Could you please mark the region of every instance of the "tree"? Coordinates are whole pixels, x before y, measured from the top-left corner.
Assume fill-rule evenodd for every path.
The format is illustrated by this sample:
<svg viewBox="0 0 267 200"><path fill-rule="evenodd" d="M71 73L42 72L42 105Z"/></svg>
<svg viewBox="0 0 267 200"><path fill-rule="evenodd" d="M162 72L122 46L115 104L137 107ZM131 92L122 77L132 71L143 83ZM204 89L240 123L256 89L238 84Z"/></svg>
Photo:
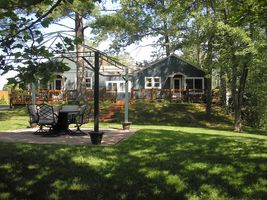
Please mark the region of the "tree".
<svg viewBox="0 0 267 200"><path fill-rule="evenodd" d="M6 4L1 3L0 18L1 25L0 26L0 40L1 48L3 53L0 57L0 65L1 75L11 70L17 70L23 73L18 75L17 78L28 77L30 81L33 74L25 77L25 70L31 72L33 67L37 72L40 65L44 65L53 57L53 53L43 44L44 38L44 34L38 29L47 27L51 20L48 16L52 13L61 5L66 1L61 0L53 1L46 0L48 1L21 1L11 1ZM12 81L23 81L15 78ZM49 62L52 64L57 64L54 62ZM64 68L66 66L59 65ZM58 66L51 66L52 68Z"/></svg>
<svg viewBox="0 0 267 200"><path fill-rule="evenodd" d="M250 69L252 68L254 60L259 52L259 49L256 44L259 43L267 48L262 41L260 43L259 38L264 38L262 30L266 30L266 28L262 25L267 23L262 21L263 13L260 8L267 9L263 5L262 1L245 1L241 3L226 0L220 1L212 1L202 0L197 3L192 11L192 19L188 27L188 33L185 44L186 44L185 52L194 52L195 58L195 63L199 63L207 71L207 75L210 76L210 69L216 69L219 71L221 78L221 93L223 104L225 104L227 85L230 85L230 87L234 111L234 130L240 132L242 129L242 111L244 107L244 99L246 92L246 88L247 78L250 74ZM209 112L209 102L207 102L207 115ZM208 94L211 87L207 87ZM228 80L231 84L226 84ZM191 55L190 59L194 59ZM204 14L209 12L209 15Z"/></svg>
<svg viewBox="0 0 267 200"><path fill-rule="evenodd" d="M95 34L99 36L97 38L101 40L107 36L111 37L113 42L111 48L112 49L118 52L125 47L131 44L141 42L143 38L152 37L156 37L156 43L151 45L158 49L160 53L157 56L159 57L163 55L168 56L179 48L180 41L183 36L183 24L185 23L186 15L185 8L190 6L190 1L185 1L181 2L177 0L155 0L136 1L126 0L124 1L120 1L122 7L115 13L98 16L92 26L94 35Z"/></svg>
<svg viewBox="0 0 267 200"><path fill-rule="evenodd" d="M74 43L76 48L76 62L77 82L77 86L78 100L82 100L85 95L85 66L84 61L82 57L83 55L84 49L83 45L85 40L84 34L84 30L89 27L88 26L84 26L84 19L89 18L92 13L92 12L95 7L95 2L100 2L100 0L94 0L86 1L78 0L74 0L71 4L67 4L63 7L61 9L60 14L64 17L69 17L69 18L74 20L75 22L75 28L74 26L73 30L75 33Z"/></svg>
<svg viewBox="0 0 267 200"><path fill-rule="evenodd" d="M85 2L76 0L75 1L71 0L43 1L14 1L3 8L0 14L1 26L0 33L1 31L1 36L0 40L3 51L5 54L0 57L1 61L0 69L2 73L6 73L10 70L15 70L20 73L14 78L9 80L16 82L29 82L31 77L26 75L34 71L38 73L42 72L42 66L47 66L47 63L49 63L50 72L57 73L52 69L57 69L59 72L68 68L65 65L61 64L53 59L55 53L61 53L67 50L73 50L73 44L75 42L77 51L82 51L79 45L84 39L83 34L84 29L82 25L82 17L78 17L76 19L76 28L72 28L76 33L76 37L72 39L68 37L64 37L64 45L59 42L56 46L57 48L53 50L47 47L45 40L53 40L57 37L57 33L44 35L39 29L43 29L48 28L51 23L56 23L67 15L71 15L71 13L76 13L77 16L80 9L83 14L87 9L87 15L93 9L95 0ZM80 66L77 70L79 76L78 81L78 86L82 85L81 82L84 68ZM81 56L76 56L79 60L77 63L81 66ZM35 77L41 77L41 75L39 74ZM82 71L82 75L80 75L80 71ZM60 70L59 67L63 67ZM28 77L28 80L24 79Z"/></svg>

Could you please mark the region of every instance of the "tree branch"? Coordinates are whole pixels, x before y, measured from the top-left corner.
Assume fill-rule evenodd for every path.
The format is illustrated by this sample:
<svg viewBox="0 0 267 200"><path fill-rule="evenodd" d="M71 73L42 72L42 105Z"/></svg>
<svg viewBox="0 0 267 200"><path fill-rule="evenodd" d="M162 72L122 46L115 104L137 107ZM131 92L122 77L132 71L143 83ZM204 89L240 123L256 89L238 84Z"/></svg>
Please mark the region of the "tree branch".
<svg viewBox="0 0 267 200"><path fill-rule="evenodd" d="M53 24L64 27L69 29L74 30L74 28L68 26L63 24L57 23L56 22L54 23Z"/></svg>
<svg viewBox="0 0 267 200"><path fill-rule="evenodd" d="M10 36L8 36L12 38L17 36L24 31L31 29L31 28L39 22L46 17L51 13L52 13L55 8L60 5L60 3L64 0L57 0L57 2L44 14L30 24L30 25L23 28L19 30L16 34Z"/></svg>

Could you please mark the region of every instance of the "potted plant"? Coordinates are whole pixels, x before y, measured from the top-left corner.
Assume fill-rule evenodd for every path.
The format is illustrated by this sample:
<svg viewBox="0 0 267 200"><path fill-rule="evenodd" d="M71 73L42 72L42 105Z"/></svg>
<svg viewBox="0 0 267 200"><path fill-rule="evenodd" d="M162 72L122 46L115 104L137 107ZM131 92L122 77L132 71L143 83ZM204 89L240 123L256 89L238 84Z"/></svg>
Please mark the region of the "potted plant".
<svg viewBox="0 0 267 200"><path fill-rule="evenodd" d="M130 128L130 124L131 126L132 122L122 122L122 126L123 130L129 130Z"/></svg>
<svg viewBox="0 0 267 200"><path fill-rule="evenodd" d="M89 132L89 133L91 140L92 144L97 144L95 145L101 144L102 139L104 132L98 132L93 131Z"/></svg>

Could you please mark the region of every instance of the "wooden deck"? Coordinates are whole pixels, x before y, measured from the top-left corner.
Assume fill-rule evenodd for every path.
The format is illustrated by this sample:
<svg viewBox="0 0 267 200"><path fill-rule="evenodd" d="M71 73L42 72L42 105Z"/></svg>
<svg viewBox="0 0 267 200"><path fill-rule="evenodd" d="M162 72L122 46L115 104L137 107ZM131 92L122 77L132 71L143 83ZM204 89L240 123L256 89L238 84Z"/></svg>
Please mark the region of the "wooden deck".
<svg viewBox="0 0 267 200"><path fill-rule="evenodd" d="M204 90L185 90L163 89L132 89L130 92L130 96L131 100L140 99L154 100L158 99L177 100L191 101L195 102L199 102L203 101L204 97ZM77 100L77 90L35 90L36 98L36 104L40 104L45 102L51 104L59 104L66 103ZM10 104L12 106L17 105L21 105L32 104L32 95L31 97L32 91L30 90L17 90L13 91L9 94ZM111 100L115 102L120 99L122 99L122 95L115 91L109 91L101 88L100 93L100 100ZM85 95L87 100L94 100L94 90L86 90Z"/></svg>

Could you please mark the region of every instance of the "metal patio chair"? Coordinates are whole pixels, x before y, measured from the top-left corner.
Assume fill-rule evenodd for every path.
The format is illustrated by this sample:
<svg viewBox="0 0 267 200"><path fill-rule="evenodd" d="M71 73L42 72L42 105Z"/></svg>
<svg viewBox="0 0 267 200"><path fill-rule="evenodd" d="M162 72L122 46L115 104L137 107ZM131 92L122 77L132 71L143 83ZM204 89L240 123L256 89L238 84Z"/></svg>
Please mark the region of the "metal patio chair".
<svg viewBox="0 0 267 200"><path fill-rule="evenodd" d="M71 134L80 134L87 135L87 133L83 132L80 128L82 125L89 122L89 118L91 113L91 107L89 108L85 105L84 105L80 107L80 112L73 113L69 113L69 117L68 115L69 120L69 124L75 124L75 127L78 128L74 131L70 131Z"/></svg>
<svg viewBox="0 0 267 200"><path fill-rule="evenodd" d="M57 134L57 132L55 132L54 128L57 123L58 119L58 115L54 112L53 106L51 106L46 104L42 104L37 107L38 122L36 123L41 127L35 132L38 133L43 133L44 135L49 134ZM43 126L45 126L49 128L48 130L43 129Z"/></svg>

